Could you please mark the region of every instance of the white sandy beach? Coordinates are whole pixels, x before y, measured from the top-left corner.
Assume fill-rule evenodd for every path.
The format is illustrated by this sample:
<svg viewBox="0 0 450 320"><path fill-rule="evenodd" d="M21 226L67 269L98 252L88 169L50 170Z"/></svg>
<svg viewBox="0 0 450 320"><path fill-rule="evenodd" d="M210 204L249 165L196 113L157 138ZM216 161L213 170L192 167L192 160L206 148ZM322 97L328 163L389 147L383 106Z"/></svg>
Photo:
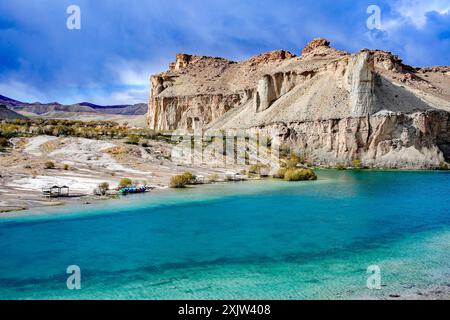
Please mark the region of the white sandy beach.
<svg viewBox="0 0 450 320"><path fill-rule="evenodd" d="M0 210L4 211L21 210L46 205L53 205L67 202L80 201L76 199L53 199L49 200L42 197L42 188L55 185L60 186L69 186L71 195L78 195L90 201L97 199L93 195L94 190L101 182L107 182L112 190L117 188L120 178L128 178L154 188L167 188L170 178L174 175L188 171L201 176L218 175L223 178L228 171L238 172L244 167L224 168L213 162L194 166L177 164L171 161L172 145L157 141L150 141L147 148L135 145L130 145L118 140L98 140L82 138L60 138L52 136L37 136L30 138L17 138L12 140L14 148L8 152L0 154L0 193L2 197L0 204ZM55 165L55 169L45 169L45 164L50 161Z"/></svg>

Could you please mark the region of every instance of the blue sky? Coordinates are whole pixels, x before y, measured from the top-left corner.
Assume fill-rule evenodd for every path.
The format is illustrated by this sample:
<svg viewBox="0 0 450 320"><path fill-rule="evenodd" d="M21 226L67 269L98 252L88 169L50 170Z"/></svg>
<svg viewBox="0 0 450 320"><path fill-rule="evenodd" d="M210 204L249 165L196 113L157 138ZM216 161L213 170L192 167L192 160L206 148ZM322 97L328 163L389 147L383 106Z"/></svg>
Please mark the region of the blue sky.
<svg viewBox="0 0 450 320"><path fill-rule="evenodd" d="M450 0L332 0L295 1L275 0L175 0L169 1L131 0L0 0L0 94L24 101L32 101L72 103L83 101L106 104L146 102L149 89L148 81L150 74L166 70L168 64L178 52L225 57L236 60L242 60L259 53L276 49L286 49L298 54L306 43L316 37L327 37L336 48L354 52L362 48L377 48L391 51L401 56L406 63L419 66L432 65L450 65ZM67 7L74 4L81 8L81 30L70 30L66 28ZM378 5L381 10L381 25L379 30L369 30L365 24L369 16L366 11L369 5Z"/></svg>

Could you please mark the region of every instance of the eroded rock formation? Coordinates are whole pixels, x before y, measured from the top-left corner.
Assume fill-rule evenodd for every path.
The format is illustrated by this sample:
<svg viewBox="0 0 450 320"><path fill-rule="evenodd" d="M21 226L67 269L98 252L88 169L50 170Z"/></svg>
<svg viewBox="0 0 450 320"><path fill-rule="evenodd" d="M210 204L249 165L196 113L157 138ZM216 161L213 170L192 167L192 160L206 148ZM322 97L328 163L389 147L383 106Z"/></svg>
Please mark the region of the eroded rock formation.
<svg viewBox="0 0 450 320"><path fill-rule="evenodd" d="M219 58L178 54L168 71L151 77L151 94L149 102L148 122L151 129L158 130L191 129L278 129L282 140L298 153L305 154L314 162L327 165L359 159L368 166L412 168L435 167L441 162L450 158L450 67L415 68L403 64L401 59L389 52L364 49L354 55L332 48L327 39L315 39L304 48L300 57L283 50L269 52L239 63Z"/></svg>
<svg viewBox="0 0 450 320"><path fill-rule="evenodd" d="M363 51L350 59L348 71L348 80L350 99L351 115L357 117L366 115L372 113L374 110L373 106L374 102L374 91L375 83L374 64L369 51Z"/></svg>

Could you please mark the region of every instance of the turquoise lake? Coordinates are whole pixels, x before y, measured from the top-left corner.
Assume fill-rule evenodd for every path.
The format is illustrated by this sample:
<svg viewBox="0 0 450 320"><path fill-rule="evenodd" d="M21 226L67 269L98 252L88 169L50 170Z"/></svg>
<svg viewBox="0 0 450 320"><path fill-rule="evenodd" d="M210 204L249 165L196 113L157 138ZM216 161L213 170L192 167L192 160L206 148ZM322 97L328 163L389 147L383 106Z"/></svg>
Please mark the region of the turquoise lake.
<svg viewBox="0 0 450 320"><path fill-rule="evenodd" d="M208 185L182 190L166 190L93 204L39 209L0 216L0 299L306 299L386 298L391 294L407 295L437 287L450 286L450 172L347 171L319 170L319 181L292 183L274 180ZM66 269L70 264L81 267L81 290L68 290ZM382 290L369 290L366 285L369 265L377 265L381 268Z"/></svg>

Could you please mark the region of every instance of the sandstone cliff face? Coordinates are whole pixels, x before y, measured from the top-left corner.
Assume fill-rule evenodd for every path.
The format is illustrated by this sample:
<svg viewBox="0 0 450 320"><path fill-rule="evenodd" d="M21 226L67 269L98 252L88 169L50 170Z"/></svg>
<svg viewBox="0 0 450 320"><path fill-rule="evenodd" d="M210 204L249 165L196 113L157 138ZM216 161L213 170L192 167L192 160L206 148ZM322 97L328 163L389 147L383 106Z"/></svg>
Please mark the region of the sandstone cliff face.
<svg viewBox="0 0 450 320"><path fill-rule="evenodd" d="M359 159L366 165L377 167L422 168L436 167L441 162L450 158L450 67L414 68L403 64L399 58L388 52L363 50L354 55L334 49L326 39L316 39L304 48L300 57L283 50L266 53L242 62L235 62L217 58L179 54L169 71L151 77L151 95L149 101L148 123L151 129L158 130L193 129L242 129L279 130L283 141L298 153L306 155L317 163L327 165Z"/></svg>
<svg viewBox="0 0 450 320"><path fill-rule="evenodd" d="M353 159L360 159L366 166L384 168L435 168L445 160L444 153L448 156L450 149L450 113L443 111L429 111L409 115L398 113L382 113L364 117L347 117L349 118L273 124L263 128L263 130L279 132L283 141L294 147L295 151L306 156L315 163L321 165L335 165L339 163L345 163Z"/></svg>
<svg viewBox="0 0 450 320"><path fill-rule="evenodd" d="M371 55L369 51L364 51L350 59L348 70L348 80L350 99L351 115L357 117L366 115L371 113L375 110L373 106L375 81L374 70L374 64L371 59Z"/></svg>
<svg viewBox="0 0 450 320"><path fill-rule="evenodd" d="M191 130L203 128L207 124L220 118L229 110L240 104L248 98L247 94L244 92L240 94L228 94L230 95L215 94L211 95L205 94L190 96L168 97L157 97L153 98L151 114L149 121L151 128L158 130L167 130L186 129Z"/></svg>

